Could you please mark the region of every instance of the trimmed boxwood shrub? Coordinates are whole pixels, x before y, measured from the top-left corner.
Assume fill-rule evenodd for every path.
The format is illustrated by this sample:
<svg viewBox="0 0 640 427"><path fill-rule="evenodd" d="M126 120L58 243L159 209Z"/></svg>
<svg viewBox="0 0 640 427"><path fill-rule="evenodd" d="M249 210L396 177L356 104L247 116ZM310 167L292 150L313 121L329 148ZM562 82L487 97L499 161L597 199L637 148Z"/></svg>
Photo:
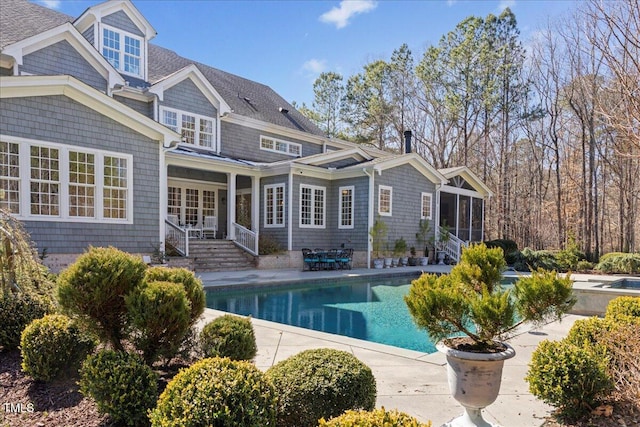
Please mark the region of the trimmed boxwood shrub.
<svg viewBox="0 0 640 427"><path fill-rule="evenodd" d="M48 381L58 377L62 374L75 374L81 363L96 346L96 341L80 330L71 319L63 315L49 315L31 322L22 332L21 341L22 370L36 380Z"/></svg>
<svg viewBox="0 0 640 427"><path fill-rule="evenodd" d="M376 409L372 411L346 411L344 414L326 421L324 419L320 419L318 427L431 427L431 421L425 424L420 422L411 416L396 410L388 411L383 407L380 409Z"/></svg>
<svg viewBox="0 0 640 427"><path fill-rule="evenodd" d="M158 376L143 361L138 355L110 350L103 350L87 358L81 368L80 390L83 395L90 397L95 401L99 411L108 414L117 422L132 426L139 426L148 425L147 411L154 407L158 398Z"/></svg>
<svg viewBox="0 0 640 427"><path fill-rule="evenodd" d="M184 268L151 267L146 270L144 279L147 283L155 281L170 282L181 285L184 289L187 298L190 303L190 325L195 324L204 311L205 305L205 295L202 282L193 272Z"/></svg>
<svg viewBox="0 0 640 427"><path fill-rule="evenodd" d="M128 326L128 319L124 297L139 286L143 278L146 266L140 257L136 257L112 247L106 248L99 248L91 247L89 251L80 256L74 263L61 273L58 279L58 301L67 314L80 316L93 331L102 339L109 342L116 350L123 350L122 340L126 337Z"/></svg>
<svg viewBox="0 0 640 427"><path fill-rule="evenodd" d="M579 346L588 345L594 346L598 344L599 338L604 331L611 330L614 326L614 322L608 319L605 319L594 316L589 318L576 320L570 329L565 340L569 343Z"/></svg>
<svg viewBox="0 0 640 427"><path fill-rule="evenodd" d="M224 315L217 318L205 325L199 336L201 349L205 357L227 357L233 360L251 360L256 355L257 351L256 341L254 331L250 319L232 315Z"/></svg>
<svg viewBox="0 0 640 427"><path fill-rule="evenodd" d="M13 350L19 347L21 338L21 334L25 327L33 321L42 317L46 314L51 311L52 307L42 298L34 294L26 293L0 292L0 346L7 350Z"/></svg>
<svg viewBox="0 0 640 427"><path fill-rule="evenodd" d="M588 345L578 346L565 340L561 341L550 341L544 340L534 352L526 378L529 384L529 388L532 394L546 403L558 407L558 417L573 420L587 414L605 398L612 389L612 382L607 372L608 358L600 346L593 347Z"/></svg>
<svg viewBox="0 0 640 427"><path fill-rule="evenodd" d="M640 322L640 297L622 296L613 299L608 303L605 314L606 318L618 321L628 322L631 321Z"/></svg>
<svg viewBox="0 0 640 427"><path fill-rule="evenodd" d="M276 364L266 372L276 388L278 395L278 427L315 427L319 419L335 417L347 410L373 410L376 398L376 384L371 369L348 352L330 349L315 349L302 352Z"/></svg>
<svg viewBox="0 0 640 427"><path fill-rule="evenodd" d="M183 287L178 284L169 282L152 282L145 283L126 297L126 306L134 331L131 337L137 349L142 351L145 362L151 365L160 357L169 359L176 354L184 338L189 331L191 307Z"/></svg>
<svg viewBox="0 0 640 427"><path fill-rule="evenodd" d="M210 426L223 427L267 427L276 425L276 394L272 384L266 379L265 375L252 364L244 361L233 361L227 358L206 358L179 372L169 383L159 399L156 407L149 415L153 427L171 427L175 426L188 427Z"/></svg>

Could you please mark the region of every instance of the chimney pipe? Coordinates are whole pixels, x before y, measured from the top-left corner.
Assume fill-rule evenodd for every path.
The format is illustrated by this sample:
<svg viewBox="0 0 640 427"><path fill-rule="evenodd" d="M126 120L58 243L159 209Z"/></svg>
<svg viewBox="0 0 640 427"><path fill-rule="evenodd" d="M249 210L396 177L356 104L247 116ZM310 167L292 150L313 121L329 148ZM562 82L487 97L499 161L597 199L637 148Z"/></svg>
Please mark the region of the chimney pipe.
<svg viewBox="0 0 640 427"><path fill-rule="evenodd" d="M411 153L412 151L411 143L412 135L412 131L410 130L406 130L408 131L404 131L405 145L405 154Z"/></svg>

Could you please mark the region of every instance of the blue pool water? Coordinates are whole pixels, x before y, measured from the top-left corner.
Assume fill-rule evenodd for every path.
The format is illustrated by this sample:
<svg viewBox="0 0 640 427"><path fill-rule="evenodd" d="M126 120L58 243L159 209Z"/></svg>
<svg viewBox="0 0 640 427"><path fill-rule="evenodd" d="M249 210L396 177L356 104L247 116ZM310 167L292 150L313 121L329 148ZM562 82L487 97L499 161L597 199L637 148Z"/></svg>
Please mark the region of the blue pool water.
<svg viewBox="0 0 640 427"><path fill-rule="evenodd" d="M640 290L640 279L637 280L633 279L624 279L613 284L612 287L616 288L627 289L636 289Z"/></svg>
<svg viewBox="0 0 640 427"><path fill-rule="evenodd" d="M207 307L242 315L250 315L255 318L331 333L428 353L435 352L435 347L425 331L416 328L403 298L409 292L410 278L356 281L340 284L315 284L311 286L282 286L239 291L207 290Z"/></svg>

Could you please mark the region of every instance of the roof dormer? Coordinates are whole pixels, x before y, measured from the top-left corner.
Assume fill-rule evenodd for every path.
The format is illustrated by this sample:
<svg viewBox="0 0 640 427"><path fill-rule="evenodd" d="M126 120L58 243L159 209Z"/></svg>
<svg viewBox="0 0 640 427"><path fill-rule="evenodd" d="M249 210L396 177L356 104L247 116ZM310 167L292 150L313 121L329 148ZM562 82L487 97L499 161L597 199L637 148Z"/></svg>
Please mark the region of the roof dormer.
<svg viewBox="0 0 640 427"><path fill-rule="evenodd" d="M146 82L148 78L148 42L156 36L157 32L132 3L128 0L111 0L89 8L79 17L75 20L74 25L78 30L103 56L117 70L125 77L132 77Z"/></svg>

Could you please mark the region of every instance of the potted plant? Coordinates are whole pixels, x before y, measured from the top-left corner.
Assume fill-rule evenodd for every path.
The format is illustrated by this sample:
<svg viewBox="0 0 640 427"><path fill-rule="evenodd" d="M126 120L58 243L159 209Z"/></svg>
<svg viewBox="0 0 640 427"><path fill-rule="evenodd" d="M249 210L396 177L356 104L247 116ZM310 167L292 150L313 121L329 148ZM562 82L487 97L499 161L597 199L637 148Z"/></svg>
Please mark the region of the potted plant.
<svg viewBox="0 0 640 427"><path fill-rule="evenodd" d="M372 247L374 254L374 261L373 259L374 268L383 268L383 261L381 257L382 248L387 234L387 224L378 217L369 232L372 240Z"/></svg>
<svg viewBox="0 0 640 427"><path fill-rule="evenodd" d="M412 282L409 294L404 299L417 326L427 331L433 340L438 341L437 348L447 356L449 380L452 395L465 409L465 413L448 425L457 426L489 426L482 418L481 410L495 401L499 391L503 361L516 355L514 349L505 342L523 322L541 324L553 319L559 319L575 304L570 277L559 278L555 272L538 270L529 277L522 277L511 287L504 287L499 284L506 265L502 250L498 248L488 249L484 243L465 248L460 263L453 268L450 274L440 276L425 274Z"/></svg>
<svg viewBox="0 0 640 427"><path fill-rule="evenodd" d="M389 248L389 244L388 241L385 245L385 249L383 254L384 260L384 268L391 268L393 265L393 260L392 253Z"/></svg>
<svg viewBox="0 0 640 427"><path fill-rule="evenodd" d="M394 256L398 261L398 265L406 266L408 262L408 257L406 256L407 248L407 244L403 237L399 237L401 238L395 240L394 245Z"/></svg>
<svg viewBox="0 0 640 427"><path fill-rule="evenodd" d="M425 219L421 219L419 222L419 227L418 231L415 236L416 240L419 245L424 245L424 256L420 260L420 265L428 265L429 249L427 244L429 241L429 234L431 231L431 227L429 221Z"/></svg>
<svg viewBox="0 0 640 427"><path fill-rule="evenodd" d="M438 265L444 265L444 260L446 256L445 248L450 239L450 234L449 227L445 225L441 225L437 236L436 251L436 256L438 261Z"/></svg>
<svg viewBox="0 0 640 427"><path fill-rule="evenodd" d="M416 250L415 246L411 246L413 247L410 247L410 253L411 255L408 260L408 265L411 266L415 266L417 265Z"/></svg>

